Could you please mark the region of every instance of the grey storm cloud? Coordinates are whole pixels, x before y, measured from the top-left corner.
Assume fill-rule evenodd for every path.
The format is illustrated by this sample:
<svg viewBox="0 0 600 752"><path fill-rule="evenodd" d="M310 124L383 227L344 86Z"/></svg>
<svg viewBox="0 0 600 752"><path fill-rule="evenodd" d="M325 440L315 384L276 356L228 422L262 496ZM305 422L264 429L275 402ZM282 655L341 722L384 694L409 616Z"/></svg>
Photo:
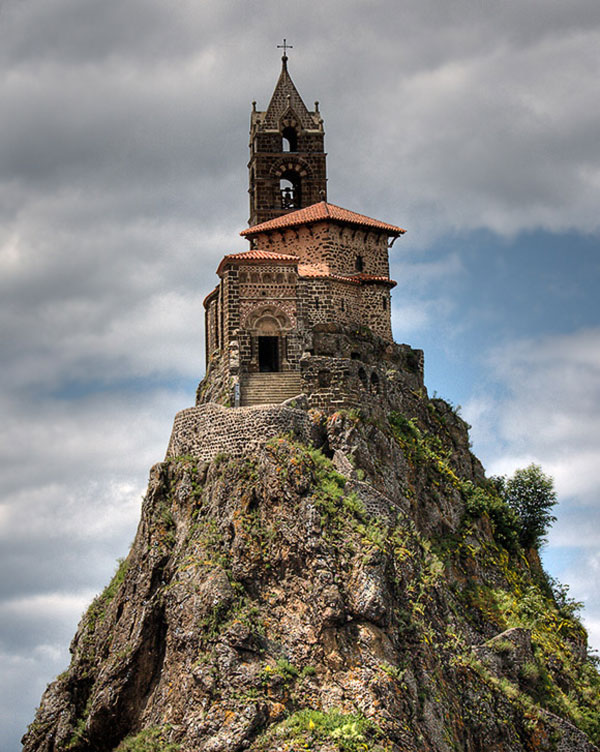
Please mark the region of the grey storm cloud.
<svg viewBox="0 0 600 752"><path fill-rule="evenodd" d="M271 0L180 0L4 0L0 5L0 301L3 496L0 502L0 671L9 678L0 698L1 749L13 752L45 684L67 661L67 641L85 604L109 579L116 556L125 554L135 528L149 466L163 457L174 412L190 403L203 369L202 299L215 284L214 270L221 255L247 247L237 233L247 223L247 128L252 99L265 108L279 73L279 44L285 35L291 44L290 72L309 106L318 98L326 124L330 201L405 225L415 255L449 232L482 228L502 235L534 230L598 232L600 196L600 154L598 150L600 6L596 0L420 1L300 0L294 4ZM418 263L397 262L397 271L413 274L410 284L401 279L401 307L417 326L452 308L441 290L437 301L421 300L415 275L439 275L441 285L461 264L434 269L420 255Z"/></svg>

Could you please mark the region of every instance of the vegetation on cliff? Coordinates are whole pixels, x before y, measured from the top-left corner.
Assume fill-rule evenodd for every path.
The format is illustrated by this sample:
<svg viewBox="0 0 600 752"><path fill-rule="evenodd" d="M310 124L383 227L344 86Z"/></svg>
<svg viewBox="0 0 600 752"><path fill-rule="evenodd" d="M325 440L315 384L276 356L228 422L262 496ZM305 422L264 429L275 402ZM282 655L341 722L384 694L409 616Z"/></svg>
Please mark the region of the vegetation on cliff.
<svg viewBox="0 0 600 752"><path fill-rule="evenodd" d="M89 608L72 643L72 666L47 690L35 721L25 738L25 752L85 751L153 752L286 751L310 749L326 751L593 750L600 739L600 679L586 651L586 634L576 616L577 605L544 574L534 545L545 532L539 528L533 540L523 535L523 520L498 481L487 480L468 448L466 426L445 403L413 393L383 420L352 413L312 416L322 423L322 446L306 446L282 436L248 457L217 456L210 464L183 456L154 466L135 544L109 587Z"/></svg>

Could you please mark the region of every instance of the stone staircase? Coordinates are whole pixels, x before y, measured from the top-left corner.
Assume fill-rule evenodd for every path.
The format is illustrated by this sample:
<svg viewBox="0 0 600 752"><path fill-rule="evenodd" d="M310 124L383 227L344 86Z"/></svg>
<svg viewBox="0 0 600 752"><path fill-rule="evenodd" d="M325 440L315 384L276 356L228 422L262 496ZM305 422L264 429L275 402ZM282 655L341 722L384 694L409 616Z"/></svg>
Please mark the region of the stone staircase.
<svg viewBox="0 0 600 752"><path fill-rule="evenodd" d="M240 405L247 406L265 404L278 404L301 393L302 389L302 381L299 372L272 372L268 373L254 373L244 375L241 382Z"/></svg>

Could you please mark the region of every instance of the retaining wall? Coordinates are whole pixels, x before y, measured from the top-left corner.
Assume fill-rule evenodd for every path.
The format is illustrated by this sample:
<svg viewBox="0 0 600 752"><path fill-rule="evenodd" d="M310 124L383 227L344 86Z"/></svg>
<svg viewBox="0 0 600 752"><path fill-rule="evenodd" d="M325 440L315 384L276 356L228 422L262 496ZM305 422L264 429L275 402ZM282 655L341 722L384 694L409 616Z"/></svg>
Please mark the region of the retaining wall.
<svg viewBox="0 0 600 752"><path fill-rule="evenodd" d="M211 461L218 453L226 453L237 457L253 451L266 443L269 439L286 434L291 434L299 440L307 443L314 441L319 429L313 422L308 412L283 405L264 405L236 408L229 408L213 403L207 403L202 405L185 409L176 414L169 444L165 459L183 455L191 455L203 461Z"/></svg>

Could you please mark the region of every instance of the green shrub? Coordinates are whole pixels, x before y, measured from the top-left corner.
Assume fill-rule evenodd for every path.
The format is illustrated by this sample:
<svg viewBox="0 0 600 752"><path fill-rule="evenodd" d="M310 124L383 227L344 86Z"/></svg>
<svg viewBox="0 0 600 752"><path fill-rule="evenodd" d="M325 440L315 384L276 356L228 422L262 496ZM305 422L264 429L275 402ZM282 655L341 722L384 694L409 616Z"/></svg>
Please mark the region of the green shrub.
<svg viewBox="0 0 600 752"><path fill-rule="evenodd" d="M419 440L421 437L421 432L417 425L415 419L409 419L401 413L393 412L389 416L389 422L393 433L398 437L409 438L415 440Z"/></svg>
<svg viewBox="0 0 600 752"><path fill-rule="evenodd" d="M178 752L181 745L167 742L166 737L169 727L152 727L139 732L138 734L129 736L117 747L116 752Z"/></svg>
<svg viewBox="0 0 600 752"><path fill-rule="evenodd" d="M281 658L276 661L276 667L278 672L285 678L294 678L299 677L300 673L298 669L286 659Z"/></svg>
<svg viewBox="0 0 600 752"><path fill-rule="evenodd" d="M522 546L539 548L545 541L545 537L551 525L556 519L550 511L557 502L553 479L544 474L540 466L533 463L526 468L516 470L512 478L500 477L494 478L493 481L499 493L508 505L516 513L519 523L519 540Z"/></svg>
<svg viewBox="0 0 600 752"><path fill-rule="evenodd" d="M481 487L467 486L466 491L466 513L473 518L480 517L484 514L488 516L497 542L510 550L514 549L519 539L520 525L516 513L496 494Z"/></svg>

